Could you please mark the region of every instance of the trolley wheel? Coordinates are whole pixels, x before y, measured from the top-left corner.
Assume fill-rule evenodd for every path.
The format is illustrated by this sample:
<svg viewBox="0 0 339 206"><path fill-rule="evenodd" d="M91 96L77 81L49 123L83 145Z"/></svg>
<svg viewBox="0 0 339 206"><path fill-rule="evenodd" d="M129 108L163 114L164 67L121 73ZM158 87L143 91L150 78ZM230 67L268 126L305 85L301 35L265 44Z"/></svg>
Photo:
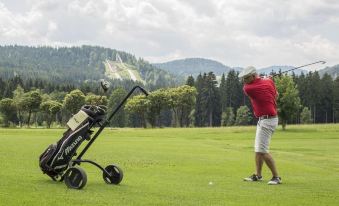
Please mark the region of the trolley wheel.
<svg viewBox="0 0 339 206"><path fill-rule="evenodd" d="M123 177L123 171L118 166L114 165L108 165L105 169L107 173L111 174L110 175L109 177L104 171L103 173L103 177L104 181L108 184L118 184L122 181Z"/></svg>
<svg viewBox="0 0 339 206"><path fill-rule="evenodd" d="M74 189L81 189L86 185L87 181L87 176L85 172L82 168L78 167L70 167L66 172L64 176L64 181L67 186L68 187Z"/></svg>

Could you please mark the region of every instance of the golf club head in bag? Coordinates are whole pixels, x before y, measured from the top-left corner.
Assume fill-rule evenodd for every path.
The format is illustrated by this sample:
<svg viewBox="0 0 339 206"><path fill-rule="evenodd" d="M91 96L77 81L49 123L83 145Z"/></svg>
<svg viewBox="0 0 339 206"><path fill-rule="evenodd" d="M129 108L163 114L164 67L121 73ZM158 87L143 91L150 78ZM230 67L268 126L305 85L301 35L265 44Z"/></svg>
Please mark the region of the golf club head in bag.
<svg viewBox="0 0 339 206"><path fill-rule="evenodd" d="M101 87L104 91L105 92L107 92L108 88L109 90L110 84L109 82L104 80L103 78L100 83Z"/></svg>

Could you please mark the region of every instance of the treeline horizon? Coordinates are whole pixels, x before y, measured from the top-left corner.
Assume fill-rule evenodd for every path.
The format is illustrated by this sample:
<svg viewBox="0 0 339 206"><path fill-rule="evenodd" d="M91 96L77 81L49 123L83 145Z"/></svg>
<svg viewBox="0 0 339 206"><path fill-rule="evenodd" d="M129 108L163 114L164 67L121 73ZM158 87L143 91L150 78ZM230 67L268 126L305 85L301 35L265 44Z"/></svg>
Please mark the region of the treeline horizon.
<svg viewBox="0 0 339 206"><path fill-rule="evenodd" d="M223 74L219 84L213 72L201 74L196 77L189 76L184 86L169 88L154 89L148 98L137 95L129 100L123 109L113 119L110 126L117 127L213 127L239 125L252 125L256 123L249 100L242 91L243 84L236 71L232 70L226 74ZM31 125L49 127L64 126L72 114L76 114L83 104L104 104L108 106L110 113L136 83L129 81L115 81L107 94L103 94L97 82L83 82L79 85L65 84L56 84L39 79L24 79L19 76L8 79L0 79L0 125L7 127L27 126ZM281 123L284 127L288 124L313 123L337 123L339 119L339 78L334 79L329 75L319 76L318 72L309 72L308 74L294 75L289 76L283 75L277 76L274 80L279 91L278 108Z"/></svg>

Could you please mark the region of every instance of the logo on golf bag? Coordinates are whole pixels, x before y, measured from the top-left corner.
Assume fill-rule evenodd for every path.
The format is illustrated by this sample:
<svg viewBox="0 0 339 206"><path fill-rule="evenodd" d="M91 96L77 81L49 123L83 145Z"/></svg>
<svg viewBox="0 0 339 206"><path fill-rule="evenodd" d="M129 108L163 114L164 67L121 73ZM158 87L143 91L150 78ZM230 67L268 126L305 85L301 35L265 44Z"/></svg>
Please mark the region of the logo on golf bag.
<svg viewBox="0 0 339 206"><path fill-rule="evenodd" d="M65 155L68 155L74 148L74 146L75 148L80 141L81 143L82 137L83 136L78 136L80 137L77 137L73 143L69 146L65 148Z"/></svg>
<svg viewBox="0 0 339 206"><path fill-rule="evenodd" d="M82 136L78 136L74 141L72 144L67 147L66 147L64 151L62 151L61 155L56 159L58 160L63 160L64 158L64 154L67 155L76 147L79 142L81 142L82 138Z"/></svg>

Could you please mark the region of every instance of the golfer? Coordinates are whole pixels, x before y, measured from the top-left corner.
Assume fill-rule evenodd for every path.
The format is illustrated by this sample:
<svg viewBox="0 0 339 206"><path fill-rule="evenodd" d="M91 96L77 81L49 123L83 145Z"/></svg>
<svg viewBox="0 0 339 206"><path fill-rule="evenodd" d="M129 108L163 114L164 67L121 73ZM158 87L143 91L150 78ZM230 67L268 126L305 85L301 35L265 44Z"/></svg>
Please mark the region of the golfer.
<svg viewBox="0 0 339 206"><path fill-rule="evenodd" d="M255 67L246 67L238 76L243 79L244 83L243 91L250 99L253 109L255 115L258 119L254 148L255 152L255 156L256 172L251 176L243 179L246 181L259 181L263 180L262 174L262 170L263 162L265 162L268 167L271 170L273 178L267 183L270 185L274 185L281 184L282 182L281 178L280 178L274 161L272 157L269 152L269 146L271 138L278 124L277 107L276 100L278 96L274 82L269 78L262 78L258 76Z"/></svg>

